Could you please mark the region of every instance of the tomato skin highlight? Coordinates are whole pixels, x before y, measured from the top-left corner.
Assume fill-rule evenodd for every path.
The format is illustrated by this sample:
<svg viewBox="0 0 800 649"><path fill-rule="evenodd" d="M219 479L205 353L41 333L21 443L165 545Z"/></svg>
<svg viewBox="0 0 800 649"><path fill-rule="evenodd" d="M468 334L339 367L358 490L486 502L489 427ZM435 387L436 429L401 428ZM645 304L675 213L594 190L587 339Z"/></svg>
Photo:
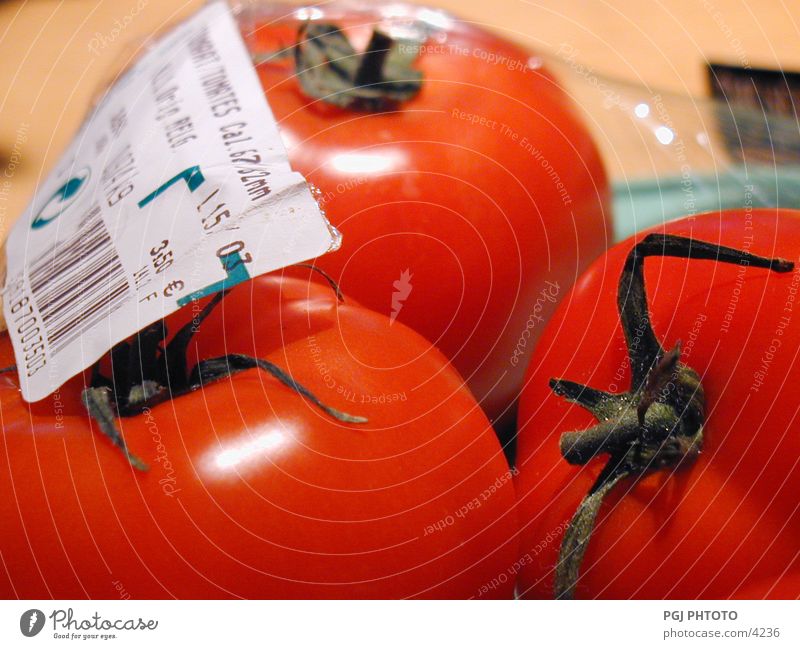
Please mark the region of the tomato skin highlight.
<svg viewBox="0 0 800 649"><path fill-rule="evenodd" d="M365 305L413 327L444 352L462 374L492 421L502 428L514 419L514 405L532 348L555 305L582 270L606 249L611 232L608 183L599 153L570 100L533 54L495 35L451 18L453 24L432 34L412 66L424 74L420 94L387 112L348 111L305 96L299 85L291 58L259 64L258 72L293 165L317 187L328 218L345 234L342 248L316 262L340 282L344 291ZM299 22L293 18L281 20L286 9L239 19L252 52L274 52L293 44ZM346 28L357 49L364 47L384 5L376 2L374 13L354 15L334 2L323 9L331 21ZM405 6L411 16L420 10Z"/></svg>
<svg viewBox="0 0 800 649"><path fill-rule="evenodd" d="M679 339L683 342L682 361L700 374L706 397L707 415L702 453L691 465L623 481L606 498L588 546L576 592L577 598L726 599L757 582L774 583L786 571L797 571L800 528L800 422L794 386L800 378L800 308L794 300L800 286L799 270L781 275L766 270L697 260L649 258L645 265L646 290L656 335L667 350ZM769 257L800 260L800 211L765 209L703 214L651 229L612 248L583 275L547 327L529 367L520 405L518 494L522 532L522 555L533 557L521 572L519 590L524 597L552 598L554 568L566 526L604 464L600 457L581 467L569 465L559 454L559 438L563 432L587 429L596 422L587 411L554 395L547 384L551 377L563 377L609 392L624 392L631 385L627 354L616 305L617 282L626 256L635 242L650 232L665 232L720 244Z"/></svg>
<svg viewBox="0 0 800 649"><path fill-rule="evenodd" d="M0 415L4 429L0 453L0 548L5 566L0 572L0 593L3 597L116 598L121 588L133 598L511 597L513 582L483 593L480 588L513 565L519 555L513 481L491 427L455 370L416 333L354 303L339 305L330 287L272 274L237 287L199 328L189 361L234 352L255 354L277 363L329 405L370 418L359 426L340 423L262 371L247 371L159 405L142 415L118 420L128 446L151 466L149 473L133 471L117 448L90 426L78 400L84 377L77 377L52 397L30 407L21 400L15 375L0 375ZM171 332L193 317L189 307L168 319ZM0 339L0 361L13 363L9 340ZM456 515L477 498L480 504Z"/></svg>

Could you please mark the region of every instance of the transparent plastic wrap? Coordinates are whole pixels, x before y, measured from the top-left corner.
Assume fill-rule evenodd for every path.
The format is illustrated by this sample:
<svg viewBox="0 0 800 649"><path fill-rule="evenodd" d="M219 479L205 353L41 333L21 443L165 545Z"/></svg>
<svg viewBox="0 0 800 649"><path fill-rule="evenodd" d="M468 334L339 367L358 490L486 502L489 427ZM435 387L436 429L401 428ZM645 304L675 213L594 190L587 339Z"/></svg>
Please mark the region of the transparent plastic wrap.
<svg viewBox="0 0 800 649"><path fill-rule="evenodd" d="M640 230L672 219L720 209L748 207L800 207L800 130L796 119L776 111L774 97L760 96L755 86L747 83L744 92L758 108L741 104L732 97L698 97L651 88L596 74L590 67L574 59L567 50L542 56L547 65L557 76L581 110L600 148L613 183L615 232L618 241ZM777 94L785 94L791 106L789 83L777 83ZM709 72L710 82L716 81L716 74Z"/></svg>

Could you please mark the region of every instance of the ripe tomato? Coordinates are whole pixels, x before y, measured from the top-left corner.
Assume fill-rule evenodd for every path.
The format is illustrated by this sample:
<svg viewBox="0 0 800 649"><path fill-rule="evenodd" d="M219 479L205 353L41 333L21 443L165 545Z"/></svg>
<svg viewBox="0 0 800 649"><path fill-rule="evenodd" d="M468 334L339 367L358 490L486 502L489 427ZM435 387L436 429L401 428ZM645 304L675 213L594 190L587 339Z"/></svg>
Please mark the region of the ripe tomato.
<svg viewBox="0 0 800 649"><path fill-rule="evenodd" d="M554 305L584 267L605 250L610 232L607 179L597 149L565 93L535 55L499 37L439 11L397 3L370 3L369 10L334 1L319 8L299 8L273 3L245 11L238 20L257 61L281 51L290 53L301 25L308 23L304 49L324 39L309 32L315 24L330 23L343 28L350 44L335 43L359 52L367 50L374 27L389 35L386 46L407 55L417 37L419 50L402 78L414 79L421 73L419 93L373 111L335 105L307 94L297 74L293 56L276 57L261 63L257 69L292 164L316 186L328 217L344 234L343 249L316 262L338 281L345 292L365 305L413 327L444 352L458 368L493 422L511 421L529 353ZM338 63L359 61L334 49L326 56Z"/></svg>
<svg viewBox="0 0 800 649"><path fill-rule="evenodd" d="M771 578L759 580L757 579L749 583L734 594L733 598L738 599L780 599L784 600L793 599L800 599L800 573L796 572L789 572Z"/></svg>
<svg viewBox="0 0 800 649"><path fill-rule="evenodd" d="M0 376L0 415L4 434L0 445L1 597L116 598L120 592L136 598L454 597L511 596L511 584L481 592L484 585L512 567L518 554L514 487L500 447L484 414L444 357L413 331L355 304L338 305L331 288L295 278L266 276L236 287L199 328L189 362L235 352L257 355L275 362L326 403L370 419L362 425L340 423L266 373L251 369L118 422L129 449L150 464L149 472L136 471L110 441L92 429L80 403L81 376L49 398L30 407L21 400L15 375ZM193 317L189 307L168 320L172 331ZM9 340L0 339L0 362L13 363Z"/></svg>
<svg viewBox="0 0 800 649"><path fill-rule="evenodd" d="M584 598L727 598L756 581L775 584L786 571L797 571L800 533L800 423L796 386L800 379L800 300L800 266L776 272L742 264L653 256L643 263L647 300L656 338L669 350L682 340L681 362L698 373L702 388L692 396L706 396L700 455L669 467L622 479L604 498L583 560L575 595ZM520 591L528 597L553 597L554 573L566 528L605 464L602 458L589 459L583 467L566 463L558 449L563 432L584 430L598 422L587 410L554 394L547 382L556 376L611 393L624 393L631 385L632 373L616 303L618 284L625 260L642 234L611 249L585 273L552 319L532 359L520 403L518 482L523 538L522 557L528 559L521 575ZM706 214L667 224L655 231L727 246L762 256L797 261L800 256L800 211L750 209ZM637 345L644 339L644 326L632 331Z"/></svg>

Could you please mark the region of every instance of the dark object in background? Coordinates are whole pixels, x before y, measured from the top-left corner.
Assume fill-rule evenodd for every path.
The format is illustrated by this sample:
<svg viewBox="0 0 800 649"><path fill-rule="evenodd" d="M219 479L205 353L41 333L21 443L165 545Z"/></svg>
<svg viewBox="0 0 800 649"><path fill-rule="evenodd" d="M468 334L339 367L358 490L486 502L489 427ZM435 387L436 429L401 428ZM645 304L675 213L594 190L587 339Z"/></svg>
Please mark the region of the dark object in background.
<svg viewBox="0 0 800 649"><path fill-rule="evenodd" d="M800 100L800 73L762 68L750 68L714 63L710 63L707 67L711 96L721 102L716 112L719 129L724 139L728 153L732 158L753 163L786 164L800 164L800 130L798 126L797 111Z"/></svg>

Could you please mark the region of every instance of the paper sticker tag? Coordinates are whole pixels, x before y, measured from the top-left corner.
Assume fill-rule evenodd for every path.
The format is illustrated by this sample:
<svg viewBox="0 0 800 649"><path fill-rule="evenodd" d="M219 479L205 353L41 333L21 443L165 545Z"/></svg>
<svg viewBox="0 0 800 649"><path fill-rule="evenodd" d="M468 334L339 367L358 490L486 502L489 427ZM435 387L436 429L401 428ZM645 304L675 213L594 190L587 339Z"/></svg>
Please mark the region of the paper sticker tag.
<svg viewBox="0 0 800 649"><path fill-rule="evenodd" d="M159 40L108 92L87 120L8 237L4 311L15 352L23 396L28 402L42 399L104 355L113 345L196 299L232 286L251 277L315 257L338 247L338 233L327 223L302 175L293 172L250 58L227 4L211 4Z"/></svg>

